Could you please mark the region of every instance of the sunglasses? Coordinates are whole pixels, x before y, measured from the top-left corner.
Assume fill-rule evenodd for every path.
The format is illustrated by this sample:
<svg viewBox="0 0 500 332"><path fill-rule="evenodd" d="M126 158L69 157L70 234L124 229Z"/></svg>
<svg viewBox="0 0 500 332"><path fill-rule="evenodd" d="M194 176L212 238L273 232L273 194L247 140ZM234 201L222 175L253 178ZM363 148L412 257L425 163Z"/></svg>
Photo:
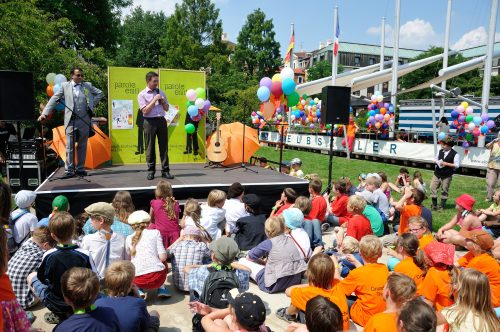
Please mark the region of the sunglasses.
<svg viewBox="0 0 500 332"><path fill-rule="evenodd" d="M84 77L84 75L82 74L76 74L73 76L80 77Z"/></svg>

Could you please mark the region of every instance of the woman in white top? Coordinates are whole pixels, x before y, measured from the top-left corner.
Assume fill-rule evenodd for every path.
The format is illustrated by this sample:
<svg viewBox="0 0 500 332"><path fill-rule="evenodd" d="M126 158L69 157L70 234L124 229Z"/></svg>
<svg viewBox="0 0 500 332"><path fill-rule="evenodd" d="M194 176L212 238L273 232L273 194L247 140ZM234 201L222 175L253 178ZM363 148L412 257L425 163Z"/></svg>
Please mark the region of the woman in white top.
<svg viewBox="0 0 500 332"><path fill-rule="evenodd" d="M145 296L144 290L157 289L157 294L159 298L168 298L172 296L164 284L167 274L166 262L167 254L159 231L147 229L150 223L150 214L141 210L132 213L128 218L128 222L135 232L126 238L126 251L135 267L136 272L134 280L134 284L139 288L139 295L144 298Z"/></svg>

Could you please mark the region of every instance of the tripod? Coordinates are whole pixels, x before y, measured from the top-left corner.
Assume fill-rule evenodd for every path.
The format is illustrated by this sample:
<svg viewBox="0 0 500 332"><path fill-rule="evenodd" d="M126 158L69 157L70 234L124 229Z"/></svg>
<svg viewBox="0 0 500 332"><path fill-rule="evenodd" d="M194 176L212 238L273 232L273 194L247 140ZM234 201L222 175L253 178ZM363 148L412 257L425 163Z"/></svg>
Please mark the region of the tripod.
<svg viewBox="0 0 500 332"><path fill-rule="evenodd" d="M238 169L243 169L246 171L248 170L257 174L259 172L248 167L247 166L245 160L245 149L244 151L245 145L245 131L246 125L243 123L242 122L243 127L242 136L242 161L241 165L237 166L224 170L224 172L232 171Z"/></svg>

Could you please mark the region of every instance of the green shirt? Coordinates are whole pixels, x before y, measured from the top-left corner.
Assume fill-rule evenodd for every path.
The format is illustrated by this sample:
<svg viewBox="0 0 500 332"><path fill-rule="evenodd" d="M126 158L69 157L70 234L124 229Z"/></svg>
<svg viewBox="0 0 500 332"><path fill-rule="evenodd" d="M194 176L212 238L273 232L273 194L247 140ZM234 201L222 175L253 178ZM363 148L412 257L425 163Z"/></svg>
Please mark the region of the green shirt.
<svg viewBox="0 0 500 332"><path fill-rule="evenodd" d="M369 220L374 234L378 237L382 236L384 232L384 227L381 215L380 214L376 208L368 204L367 204L363 212L363 215Z"/></svg>

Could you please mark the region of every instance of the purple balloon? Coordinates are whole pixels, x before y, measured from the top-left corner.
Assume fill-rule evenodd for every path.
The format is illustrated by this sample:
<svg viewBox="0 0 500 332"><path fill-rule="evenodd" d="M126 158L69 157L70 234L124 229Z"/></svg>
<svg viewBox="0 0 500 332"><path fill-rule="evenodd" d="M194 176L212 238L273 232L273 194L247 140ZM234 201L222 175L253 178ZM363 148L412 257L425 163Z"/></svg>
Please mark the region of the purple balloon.
<svg viewBox="0 0 500 332"><path fill-rule="evenodd" d="M371 122L374 120L374 116L369 116L368 121Z"/></svg>
<svg viewBox="0 0 500 332"><path fill-rule="evenodd" d="M489 119L489 115L485 113L486 114L482 114L481 117L481 118L483 122L487 122Z"/></svg>
<svg viewBox="0 0 500 332"><path fill-rule="evenodd" d="M390 105L389 103L384 103L384 108L388 109Z"/></svg>
<svg viewBox="0 0 500 332"><path fill-rule="evenodd" d="M460 115L458 118L458 122L460 123L464 123L465 121L465 116L464 115Z"/></svg>
<svg viewBox="0 0 500 332"><path fill-rule="evenodd" d="M469 144L466 140L464 143L463 141L462 147L467 149L469 146Z"/></svg>
<svg viewBox="0 0 500 332"><path fill-rule="evenodd" d="M208 112L211 106L211 102L209 100L205 100L204 103L203 111L206 112Z"/></svg>
<svg viewBox="0 0 500 332"><path fill-rule="evenodd" d="M454 109L451 113L451 117L453 118L457 118L459 115L460 114L456 111Z"/></svg>
<svg viewBox="0 0 500 332"><path fill-rule="evenodd" d="M495 126L495 122L493 120L489 120L488 122L487 120L486 126L490 129L494 128Z"/></svg>
<svg viewBox="0 0 500 332"><path fill-rule="evenodd" d="M260 85L261 87L264 86L269 88L270 89L271 89L272 83L272 82L271 78L267 77L263 77L260 81Z"/></svg>

